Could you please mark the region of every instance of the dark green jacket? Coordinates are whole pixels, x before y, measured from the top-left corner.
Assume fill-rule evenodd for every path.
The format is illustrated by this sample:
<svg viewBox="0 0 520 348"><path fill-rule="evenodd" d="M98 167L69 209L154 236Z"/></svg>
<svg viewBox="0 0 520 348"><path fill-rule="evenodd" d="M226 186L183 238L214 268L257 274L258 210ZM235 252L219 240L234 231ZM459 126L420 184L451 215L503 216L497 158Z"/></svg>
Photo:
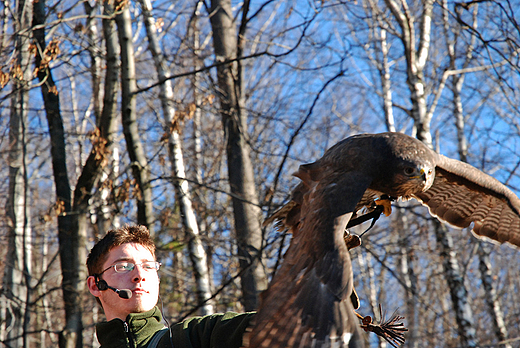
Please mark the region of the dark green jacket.
<svg viewBox="0 0 520 348"><path fill-rule="evenodd" d="M157 346L159 348L172 348L172 342L174 348L226 348L241 347L243 335L255 313L249 313L239 314L230 312L223 314L218 314L201 317L195 317L171 326L171 341L169 333L165 333ZM165 327L162 323L162 316L157 306L147 312L130 314L125 321L118 319L114 319L108 322L102 322L96 326L96 333L102 348L146 348L155 333Z"/></svg>

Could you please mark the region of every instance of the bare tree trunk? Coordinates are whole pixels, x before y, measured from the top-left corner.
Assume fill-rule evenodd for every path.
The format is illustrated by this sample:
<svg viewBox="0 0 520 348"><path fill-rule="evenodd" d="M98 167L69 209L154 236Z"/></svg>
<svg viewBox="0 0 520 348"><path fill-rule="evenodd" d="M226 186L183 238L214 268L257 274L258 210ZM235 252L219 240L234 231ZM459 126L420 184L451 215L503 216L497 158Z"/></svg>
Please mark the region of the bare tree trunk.
<svg viewBox="0 0 520 348"><path fill-rule="evenodd" d="M40 29L35 30L34 34L39 46L36 58L36 67L41 85L42 96L44 101L51 142L51 154L57 199L56 210L58 217L58 233L60 248L60 256L62 272L62 287L65 310L65 326L60 335L59 346L63 348L82 347L82 304L81 296L84 291L84 284L85 274L83 267L86 256L85 248L86 244L86 236L80 233L75 222L79 218L78 214L72 214L71 199L71 192L67 172L64 129L60 109L59 95L46 59L52 59L55 49L52 42L47 48L45 40L45 32L43 26L45 19L45 0L34 3L34 23L41 25Z"/></svg>
<svg viewBox="0 0 520 348"><path fill-rule="evenodd" d="M383 108L385 115L385 120L386 126L388 131L392 132L396 131L394 118L393 113L392 93L391 84L390 65L388 59L388 47L386 39L386 29L381 28L379 32L379 41L381 46L382 62L380 72L382 89L383 91Z"/></svg>
<svg viewBox="0 0 520 348"><path fill-rule="evenodd" d="M49 335L48 330L52 330L51 312L50 310L51 308L49 300L47 296L45 296L47 293L47 283L43 280L40 287L41 289L40 293L41 295L41 305L44 311L42 321L42 325L43 329L40 333L40 348L46 348L45 336ZM49 265L48 254L49 244L47 238L43 237L42 242L41 252L42 256L41 263L41 270L45 273L48 269Z"/></svg>
<svg viewBox="0 0 520 348"><path fill-rule="evenodd" d="M199 73L192 76L193 90L193 96L195 107L193 118L194 159L193 157L195 177L197 183L203 183L203 177L202 173L204 161L202 154L202 112L203 100L201 90L201 77ZM195 11L193 15L192 23L188 32L193 39L193 50L194 70L199 70L202 66L200 55L200 38L199 20L201 9L203 5L203 0L198 0ZM213 272L213 245L209 243L206 246L206 251L208 267L210 289L214 289ZM202 235L208 237L209 233L208 227L206 219L201 218L199 212L198 221L200 229ZM194 200L198 206L205 207L206 203L204 199L202 190L195 191Z"/></svg>
<svg viewBox="0 0 520 348"><path fill-rule="evenodd" d="M42 65L45 56L52 53L52 47L45 49L45 34L42 28L35 32L42 54L37 55L36 63L39 78L42 82L42 92L48 121L51 140L51 152L57 196L57 208L59 231L60 251L63 279L62 286L64 295L66 324L64 329L60 336L60 347L82 347L82 297L84 293L84 280L86 276L84 266L86 255L86 214L89 208L89 200L91 191L98 181L112 140L116 106L115 102L118 72L117 52L113 47L116 38L113 34L114 27L109 20L104 20L104 31L112 40L107 37L107 67L103 110L101 116L98 120L99 133L93 135L93 147L79 177L76 185L72 202L67 174L64 130L59 107L59 96L50 71L47 66ZM39 24L43 24L45 1L39 1L35 6L35 21Z"/></svg>
<svg viewBox="0 0 520 348"><path fill-rule="evenodd" d="M241 282L245 310L252 310L257 308L258 293L267 287L267 278L261 263L262 259L262 234L260 222L261 210L258 205L258 199L254 179L254 174L250 156L250 149L246 140L247 128L247 114L244 104L242 73L239 62L235 61L227 64L217 66L218 88L222 119L227 141L227 151L228 173L233 205L234 216L240 266L242 271ZM211 0L210 19L213 32L213 41L216 59L218 63L235 59L239 56L236 30L234 24L230 0ZM242 17L245 24L249 1L245 1Z"/></svg>
<svg viewBox="0 0 520 348"><path fill-rule="evenodd" d="M411 347L417 347L418 342L417 337L418 333L416 329L419 320L417 298L417 278L415 274L412 258L411 242L407 233L398 233L396 237L400 252L399 258L400 270L400 274L405 285L405 298L409 320L408 321L409 332L407 339L407 344ZM392 132L396 131L393 113L393 105L391 79L388 47L386 37L386 29L384 29L383 23L379 23L380 28L374 28L374 36L377 37L379 46L377 51L381 51L380 61L376 63L379 73L381 81L383 102L383 108L385 115L385 123L388 131ZM399 231L408 231L409 227L408 220L403 207L399 207L396 220ZM380 338L380 346L386 344ZM372 7L379 5L371 2ZM380 15L375 15L376 20L380 18ZM378 312L374 308L374 313Z"/></svg>
<svg viewBox="0 0 520 348"><path fill-rule="evenodd" d="M153 57L159 81L165 81L159 85L161 102L164 118L164 125L165 131L168 136L168 144L169 156L172 168L176 199L179 205L183 225L188 241L190 259L192 263L196 286L197 299L200 306L200 315L214 314L214 307L210 301L211 295L207 256L200 237L199 228L192 203L188 182L184 179L186 175L179 131L175 125L175 109L173 103L173 91L171 80L167 78L167 67L158 42L154 20L151 13L152 7L150 0L140 0L149 44L149 49Z"/></svg>
<svg viewBox="0 0 520 348"><path fill-rule="evenodd" d="M485 250L484 242L477 241L478 245L477 255L479 260L479 269L489 314L492 319L494 330L498 341L504 341L508 339L507 329L504 323L504 315L500 307L500 303L496 293L495 284L494 285L491 269L491 263L489 259L489 251ZM460 161L467 162L468 148L466 138L464 131L465 127L464 112L461 94L465 75L453 75L452 78L451 90L453 95L453 112L455 119L455 125L457 129L457 134ZM455 70L456 66L455 44L454 42L447 46L451 64L450 69ZM466 47L465 61L462 68L466 68L469 64L473 54L473 42L475 39L473 35L471 44ZM444 2L445 16L448 16L447 12L448 4L446 0ZM508 342L500 346L506 348L512 348ZM476 15L478 5L474 5L474 15ZM477 22L473 22L473 26L476 27ZM443 21L447 24L447 18ZM446 36L448 42L448 33Z"/></svg>
<svg viewBox="0 0 520 348"><path fill-rule="evenodd" d="M102 59L103 53L98 44L100 37L93 15L100 3L96 3L93 7L89 2L84 2L85 11L88 16L86 26L89 43L88 49L91 61L90 69L92 84L92 100L94 113L97 127L100 128L100 123L102 119L106 119L106 111L103 115L103 99L104 93L101 73L102 69ZM102 184L110 179L117 180L118 174L113 172L118 167L119 159L119 151L113 147L110 149L111 155L112 174L105 170L101 174L100 182L98 186L101 187L98 200L95 202L95 206L91 211L91 222L96 229L98 235L102 235L109 229L118 227L117 217L110 208L109 198L111 194L110 188ZM115 103L115 96L108 96L107 103ZM117 111L109 105L110 115L114 114ZM110 9L110 5L108 4L103 8L106 14L106 8ZM108 85L113 86L118 86L117 81ZM116 90L111 93L117 93ZM119 64L116 68L119 69ZM110 21L113 25L113 21Z"/></svg>
<svg viewBox="0 0 520 348"><path fill-rule="evenodd" d="M432 148L432 137L430 131L431 113L428 112L426 104L426 91L423 71L428 58L428 52L430 40L432 7L434 1L430 0L423 2L423 9L421 16L420 37L417 41L414 24L415 20L405 0L401 0L399 5L394 0L384 0L401 27L401 38L404 48L407 65L407 80L411 94L412 108L411 112L417 133L417 138L423 141ZM452 246L451 236L447 232L447 228L436 221L435 231L443 260L445 273L456 314L460 338L463 345L469 347L476 345L471 309L468 302L467 294L456 258L451 250Z"/></svg>
<svg viewBox="0 0 520 348"><path fill-rule="evenodd" d="M7 232L7 249L2 288L5 292L2 297L3 306L0 316L3 327L2 339L13 347L29 347L27 334L29 327L29 306L31 294L30 284L31 268L31 256L29 246L31 235L32 235L28 202L28 181L26 167L26 128L28 120L29 90L32 77L30 46L31 38L32 1L19 1L16 8L17 25L15 25L17 63L20 72L15 79L11 101L11 107L9 127L9 151L8 155L9 171L9 190L6 204Z"/></svg>
<svg viewBox="0 0 520 348"><path fill-rule="evenodd" d="M101 139L105 139L107 145L111 145L109 150L112 157L111 161L112 165L111 178L116 187L119 179L119 169L120 157L119 148L113 144L113 134L116 130L117 100L119 89L119 75L121 64L119 57L120 53L115 23L111 18L114 14L114 9L112 3L105 1L103 9L105 17L102 22L104 36L106 48L106 69L103 96L103 101L101 114L97 121L97 125L100 131ZM119 219L117 215L111 213L111 222L104 221L105 229L109 224L116 229L119 225Z"/></svg>
<svg viewBox="0 0 520 348"><path fill-rule="evenodd" d="M103 19L103 31L105 36L107 57L103 107L100 116L97 120L97 128L91 136L92 148L79 176L74 192L73 207L74 215L73 228L78 230L78 234L83 238L86 238L87 218L87 213L90 207L89 202L93 188L97 186L102 177L103 169L107 166L111 151L116 124L116 114L117 106L116 102L118 83L118 76L120 64L118 58L119 51L115 34L115 27L113 21L109 19ZM114 11L112 7L109 3L104 3L104 14L108 16L112 15ZM81 262L85 263L86 254Z"/></svg>
<svg viewBox="0 0 520 348"><path fill-rule="evenodd" d="M401 28L401 42L403 43L407 66L407 81L410 90L412 106L411 115L414 120L417 138L432 148L432 139L430 128L432 113L428 111L426 103L426 87L424 79L424 69L428 59L428 53L430 41L433 0L422 1L423 9L421 13L420 33L418 39L415 28L415 18L408 6L406 0L400 0L399 4L394 0L384 0ZM472 314L467 293L456 257L452 251L452 238L447 232L447 228L435 220L435 231L444 267L444 271L449 288L456 315L459 335L462 345L466 347L472 347L476 345Z"/></svg>
<svg viewBox="0 0 520 348"><path fill-rule="evenodd" d="M409 235L410 227L404 207L400 207L398 211L398 216L397 220L398 226L398 231L406 231L403 233L398 233L398 241L397 241L401 254L399 258L401 269L400 273L406 286L404 299L406 303L408 313L407 318L409 333L407 336L407 347L418 347L419 341L418 339L419 333L417 329L420 325L419 320L418 291L417 287L418 283L414 268L412 254L413 256L412 244Z"/></svg>
<svg viewBox="0 0 520 348"><path fill-rule="evenodd" d="M449 288L456 319L457 326L460 342L463 347L476 347L476 332L474 325L472 309L468 300L468 292L465 286L463 277L454 252L452 251L453 247L453 241L446 226L442 224L437 220L433 220L435 231L436 231L437 243L440 250L440 255L443 261L443 266L445 275Z"/></svg>
<svg viewBox="0 0 520 348"><path fill-rule="evenodd" d="M433 0L426 0L422 2L423 6L423 11L421 14L421 22L419 38L417 38L414 15L410 10L406 0L400 0L398 5L397 0L384 0L401 28L401 34L400 39L403 44L405 56L407 64L407 81L411 94L411 100L412 106L411 115L413 119L417 134L417 138L428 144L432 144L432 139L430 130L431 114L427 113L426 94L426 87L424 79L424 69L425 65L428 60L428 52L430 44L430 40Z"/></svg>
<svg viewBox="0 0 520 348"><path fill-rule="evenodd" d="M372 316L375 320L379 314L379 309L378 307L381 302L381 298L378 297L378 290L383 290L383 287L377 287L375 280L376 275L372 263L373 263L371 254L367 252L359 252L358 257L359 266L360 270L360 278L367 282L368 292L368 301L372 311ZM378 336L378 348L386 348L388 343L382 338ZM384 272L383 270L379 278L384 278ZM366 341L364 345L369 346L369 342ZM379 317L378 320L382 320ZM365 313L362 314L366 315Z"/></svg>
<svg viewBox="0 0 520 348"><path fill-rule="evenodd" d="M154 234L153 225L153 210L151 186L149 178L149 170L145 152L140 138L137 120L136 104L135 93L137 89L134 52L132 37L131 15L128 6L130 4L123 1L116 1L122 8L115 18L118 32L119 42L121 49L121 80L122 100L121 104L123 129L134 178L136 180L137 198L137 219L138 223L147 227L152 235Z"/></svg>
<svg viewBox="0 0 520 348"><path fill-rule="evenodd" d="M89 42L88 49L91 60L91 67L90 67L92 82L92 92L93 98L92 98L94 114L97 121L101 114L102 106L101 102L103 96L101 86L102 86L101 79L101 57L102 53L98 44L100 37L96 23L93 17L96 9L99 3L97 1L93 7L89 2L85 1L84 4L85 11L88 17L86 25L87 31L87 35Z"/></svg>
<svg viewBox="0 0 520 348"><path fill-rule="evenodd" d="M495 333L498 341L505 341L508 337L507 329L504 323L503 315L492 277L491 264L489 258L489 253L486 249L483 242L477 240L478 246L477 254L479 261L479 268L489 314L492 319ZM452 76L451 90L453 95L453 110L457 132L459 158L462 162L467 162L467 157L468 151L465 133L465 123L462 99L461 95L465 77L463 74ZM448 1L444 0L443 5L444 9L443 13L444 17L446 41L448 42L448 52L450 59L450 70L457 70L455 46L456 40L459 33L448 28L449 19L448 8ZM465 59L461 70L467 68L471 62L473 55L475 36L472 36L472 40L470 44L465 47ZM473 6L474 20L472 24L475 28L477 27L476 16L478 9L478 3ZM506 348L511 348L511 344L506 343L500 346ZM456 37L451 40L448 38L450 33Z"/></svg>
<svg viewBox="0 0 520 348"><path fill-rule="evenodd" d="M508 331L504 321L503 311L502 311L495 287L495 283L493 279L493 274L491 268L491 264L488 249L487 251L484 243L479 241L478 251L477 252L479 259L479 270L481 274L481 279L485 294L485 298L489 313L492 318L493 326L495 334L499 342L506 342L508 338ZM512 348L511 343L504 343L499 346L505 348Z"/></svg>

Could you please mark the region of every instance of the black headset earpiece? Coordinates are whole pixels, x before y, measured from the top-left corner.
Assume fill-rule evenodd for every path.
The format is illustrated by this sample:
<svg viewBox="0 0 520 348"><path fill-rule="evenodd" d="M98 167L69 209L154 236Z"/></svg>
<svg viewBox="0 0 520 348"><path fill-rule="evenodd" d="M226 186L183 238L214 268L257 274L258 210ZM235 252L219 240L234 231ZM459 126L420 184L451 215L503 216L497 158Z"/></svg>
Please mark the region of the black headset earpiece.
<svg viewBox="0 0 520 348"><path fill-rule="evenodd" d="M95 275L95 281L96 285L100 291L108 290L108 285L106 281L102 279L99 278L99 276Z"/></svg>

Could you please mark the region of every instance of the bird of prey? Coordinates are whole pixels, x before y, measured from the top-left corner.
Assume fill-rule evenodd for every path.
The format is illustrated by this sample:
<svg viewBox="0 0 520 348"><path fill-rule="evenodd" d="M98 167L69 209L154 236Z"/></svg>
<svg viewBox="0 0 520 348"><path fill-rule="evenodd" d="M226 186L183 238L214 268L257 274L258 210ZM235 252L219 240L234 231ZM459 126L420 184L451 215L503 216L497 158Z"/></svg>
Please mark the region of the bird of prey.
<svg viewBox="0 0 520 348"><path fill-rule="evenodd" d="M494 241L520 246L520 201L516 195L497 180L470 165L438 154L416 139L401 133L358 134L343 140L326 151L322 158L313 163L301 165L295 175L302 181L293 191L292 200L273 215L269 221L280 221L293 235L282 264L265 292L261 295L261 304L253 325L245 340L245 347L364 347L359 332L358 320L354 315L351 300L353 275L349 253L343 238L345 227L351 219L364 211L372 211L379 204L384 205L387 214L389 200L414 198L428 207L431 214L457 227L464 228L473 223L473 232L480 237L486 237Z"/></svg>

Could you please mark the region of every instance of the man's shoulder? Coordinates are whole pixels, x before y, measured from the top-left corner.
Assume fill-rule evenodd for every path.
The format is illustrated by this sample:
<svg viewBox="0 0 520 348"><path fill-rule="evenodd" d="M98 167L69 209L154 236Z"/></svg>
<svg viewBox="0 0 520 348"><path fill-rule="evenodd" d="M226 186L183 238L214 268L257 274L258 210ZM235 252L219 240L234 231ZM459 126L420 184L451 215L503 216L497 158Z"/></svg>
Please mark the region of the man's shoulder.
<svg viewBox="0 0 520 348"><path fill-rule="evenodd" d="M174 347L178 348L205 347L240 347L244 333L250 325L251 320L254 316L256 312L236 313L235 311L204 316L189 318L179 323L172 325L171 330L173 338ZM160 341L165 342L166 337Z"/></svg>

